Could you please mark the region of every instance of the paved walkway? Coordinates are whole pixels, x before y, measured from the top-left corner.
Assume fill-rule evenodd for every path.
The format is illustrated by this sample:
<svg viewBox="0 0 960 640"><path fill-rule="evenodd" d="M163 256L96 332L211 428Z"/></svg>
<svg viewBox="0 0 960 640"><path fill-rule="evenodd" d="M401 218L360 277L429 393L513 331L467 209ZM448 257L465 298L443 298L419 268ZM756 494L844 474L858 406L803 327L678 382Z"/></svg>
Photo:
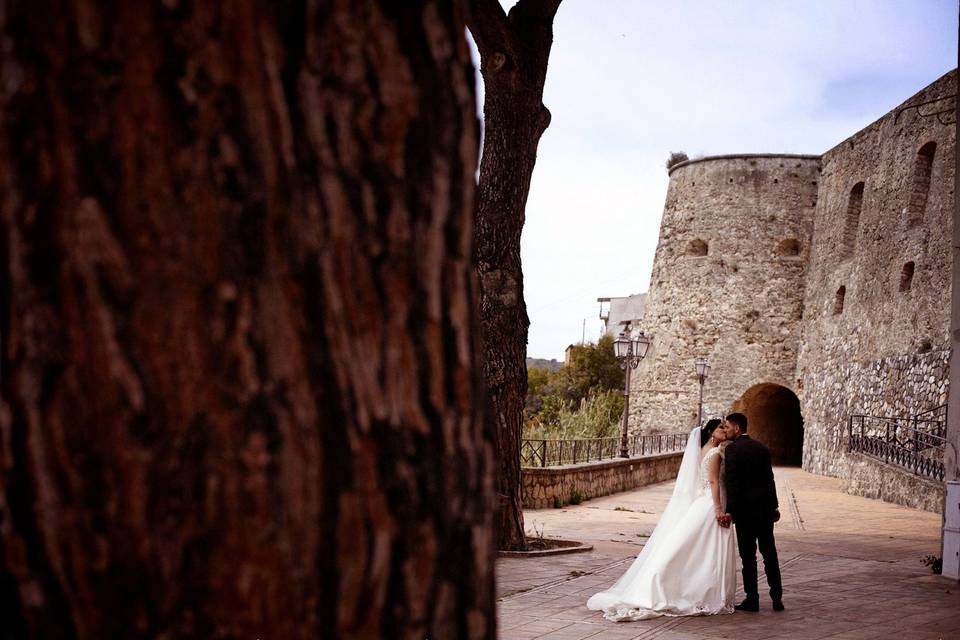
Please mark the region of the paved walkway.
<svg viewBox="0 0 960 640"><path fill-rule="evenodd" d="M927 554L939 555L941 516L841 493L837 479L812 475L795 468L777 468L776 473L782 518L776 529L784 583L786 612L773 613L761 583L761 613L662 619L614 624L583 606L590 595L611 585L626 569L649 535L672 490L672 483L662 483L631 492L590 500L576 507L525 511L527 532L540 531L546 536L593 543L594 552L542 558L498 560L499 636L505 640L550 639L650 639L677 640L794 638L799 640L829 638L834 640L895 638L899 640L960 639L960 584L934 575L921 562Z"/></svg>

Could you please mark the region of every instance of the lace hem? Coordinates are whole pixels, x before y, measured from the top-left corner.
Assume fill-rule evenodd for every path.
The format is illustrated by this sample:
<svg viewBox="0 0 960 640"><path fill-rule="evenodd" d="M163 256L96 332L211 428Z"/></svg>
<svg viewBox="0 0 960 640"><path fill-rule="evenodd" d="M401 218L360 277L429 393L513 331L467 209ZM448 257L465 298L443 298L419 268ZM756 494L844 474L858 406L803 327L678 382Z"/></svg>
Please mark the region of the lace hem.
<svg viewBox="0 0 960 640"><path fill-rule="evenodd" d="M625 622L646 620L658 617L679 617L730 614L734 613L734 607L730 605L724 605L717 609L713 609L705 605L695 605L688 610L655 610L622 606L603 608L603 618L613 622Z"/></svg>

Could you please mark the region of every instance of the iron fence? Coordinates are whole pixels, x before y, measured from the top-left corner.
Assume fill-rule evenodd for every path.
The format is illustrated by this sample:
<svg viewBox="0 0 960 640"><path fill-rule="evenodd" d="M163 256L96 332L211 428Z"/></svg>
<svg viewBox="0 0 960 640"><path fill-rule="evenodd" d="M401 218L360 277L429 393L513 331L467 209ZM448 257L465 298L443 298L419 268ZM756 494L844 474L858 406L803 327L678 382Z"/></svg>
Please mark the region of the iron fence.
<svg viewBox="0 0 960 640"><path fill-rule="evenodd" d="M946 438L947 416L947 405L942 405L932 409L922 412L911 418L914 428L923 431L927 431L941 438Z"/></svg>
<svg viewBox="0 0 960 640"><path fill-rule="evenodd" d="M620 457L621 437L586 439L522 439L520 448L521 466L528 467L544 467L579 463ZM682 451L686 446L688 434L668 434L636 435L628 439L628 450L630 457Z"/></svg>
<svg viewBox="0 0 960 640"><path fill-rule="evenodd" d="M847 450L858 452L892 465L898 466L920 476L941 481L945 478L943 455L945 444L946 419L945 406L911 417L882 417L863 415L853 415L849 417Z"/></svg>

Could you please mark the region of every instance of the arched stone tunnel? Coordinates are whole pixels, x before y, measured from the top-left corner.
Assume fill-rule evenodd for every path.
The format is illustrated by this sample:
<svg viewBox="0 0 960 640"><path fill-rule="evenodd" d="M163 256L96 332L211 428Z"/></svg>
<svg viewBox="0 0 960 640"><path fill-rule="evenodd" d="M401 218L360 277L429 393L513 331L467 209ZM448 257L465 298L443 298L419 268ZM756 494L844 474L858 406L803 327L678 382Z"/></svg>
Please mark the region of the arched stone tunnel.
<svg viewBox="0 0 960 640"><path fill-rule="evenodd" d="M788 388L773 383L762 383L750 387L733 405L733 411L744 413L748 419L748 434L769 447L773 464L778 465L800 465L802 461L803 433L803 421L798 397Z"/></svg>

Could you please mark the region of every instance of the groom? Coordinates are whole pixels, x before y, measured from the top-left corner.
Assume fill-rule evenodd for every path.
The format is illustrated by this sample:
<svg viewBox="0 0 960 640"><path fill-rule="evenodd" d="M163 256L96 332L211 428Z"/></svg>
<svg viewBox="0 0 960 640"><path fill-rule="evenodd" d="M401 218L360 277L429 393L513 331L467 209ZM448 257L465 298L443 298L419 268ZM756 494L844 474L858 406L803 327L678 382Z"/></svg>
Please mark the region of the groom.
<svg viewBox="0 0 960 640"><path fill-rule="evenodd" d="M731 442L725 450L725 481L727 496L726 521L732 520L736 525L737 544L742 562L743 587L746 597L742 603L735 606L735 610L755 612L759 611L758 575L756 554L758 546L764 561L764 567L774 611L783 611L781 577L774 537L774 523L780 519L770 453L765 445L747 435L747 417L741 413L732 413L725 418L724 427Z"/></svg>

